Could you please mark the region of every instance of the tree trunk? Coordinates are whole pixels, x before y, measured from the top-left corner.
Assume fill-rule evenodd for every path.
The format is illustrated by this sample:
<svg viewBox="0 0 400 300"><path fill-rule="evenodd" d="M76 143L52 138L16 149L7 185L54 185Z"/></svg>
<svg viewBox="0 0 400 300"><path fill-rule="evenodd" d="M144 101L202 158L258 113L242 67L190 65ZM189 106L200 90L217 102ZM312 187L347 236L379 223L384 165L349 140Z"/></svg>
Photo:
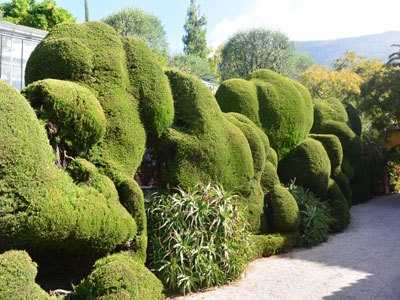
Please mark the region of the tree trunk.
<svg viewBox="0 0 400 300"><path fill-rule="evenodd" d="M89 13L88 0L85 0L85 22L89 22Z"/></svg>

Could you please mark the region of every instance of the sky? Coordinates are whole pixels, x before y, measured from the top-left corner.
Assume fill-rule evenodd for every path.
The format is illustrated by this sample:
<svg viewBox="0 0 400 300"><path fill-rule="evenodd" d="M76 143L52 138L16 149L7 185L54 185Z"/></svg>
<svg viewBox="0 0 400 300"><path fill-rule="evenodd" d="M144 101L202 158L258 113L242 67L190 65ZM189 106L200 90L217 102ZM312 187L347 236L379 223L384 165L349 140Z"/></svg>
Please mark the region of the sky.
<svg viewBox="0 0 400 300"><path fill-rule="evenodd" d="M334 0L204 0L197 0L202 14L207 18L207 43L215 48L238 31L261 27L267 29L278 30L288 35L291 40L299 41L324 40L373 34L393 30L400 30L400 0ZM183 48L182 37L184 33L183 27L190 0L89 0L90 19L94 21L99 20L111 13L127 7L138 7L159 17L167 33L167 38L171 52L176 53L181 52ZM78 22L84 22L84 0L56 0L57 4L68 10L76 17ZM10 1L0 1L2 3Z"/></svg>

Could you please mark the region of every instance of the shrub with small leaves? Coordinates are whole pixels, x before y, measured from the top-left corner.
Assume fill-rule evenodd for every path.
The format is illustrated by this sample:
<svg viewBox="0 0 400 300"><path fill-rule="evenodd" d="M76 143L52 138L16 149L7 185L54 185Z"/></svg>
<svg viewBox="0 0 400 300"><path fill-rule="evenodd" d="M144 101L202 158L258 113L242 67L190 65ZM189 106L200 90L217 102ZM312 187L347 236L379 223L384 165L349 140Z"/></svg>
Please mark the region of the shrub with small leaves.
<svg viewBox="0 0 400 300"><path fill-rule="evenodd" d="M311 247L327 241L328 237L329 226L332 219L329 206L324 202L322 202L309 190L297 185L292 181L288 187L288 189L295 199L299 207L301 220L300 223L300 236L298 244L299 247Z"/></svg>
<svg viewBox="0 0 400 300"><path fill-rule="evenodd" d="M170 291L179 291L184 294L205 287L220 285L235 279L240 276L251 256L249 245L249 235L247 229L248 225L237 203L239 198L233 192L224 191L221 186L205 185L198 184L187 191L178 188L176 193L170 195L156 194L146 202L146 210L148 218L149 241L148 246L148 266L161 280Z"/></svg>

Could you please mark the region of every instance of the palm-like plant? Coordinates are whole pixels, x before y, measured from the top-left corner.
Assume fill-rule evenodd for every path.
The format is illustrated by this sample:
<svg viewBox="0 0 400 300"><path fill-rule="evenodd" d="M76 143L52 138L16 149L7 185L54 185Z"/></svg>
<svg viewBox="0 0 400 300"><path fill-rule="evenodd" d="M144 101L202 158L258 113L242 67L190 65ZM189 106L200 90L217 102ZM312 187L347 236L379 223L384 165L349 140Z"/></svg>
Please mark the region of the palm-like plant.
<svg viewBox="0 0 400 300"><path fill-rule="evenodd" d="M400 67L400 51L392 53L389 57L389 62L388 60L387 64L395 67ZM390 46L399 47L400 49L400 44L394 44Z"/></svg>

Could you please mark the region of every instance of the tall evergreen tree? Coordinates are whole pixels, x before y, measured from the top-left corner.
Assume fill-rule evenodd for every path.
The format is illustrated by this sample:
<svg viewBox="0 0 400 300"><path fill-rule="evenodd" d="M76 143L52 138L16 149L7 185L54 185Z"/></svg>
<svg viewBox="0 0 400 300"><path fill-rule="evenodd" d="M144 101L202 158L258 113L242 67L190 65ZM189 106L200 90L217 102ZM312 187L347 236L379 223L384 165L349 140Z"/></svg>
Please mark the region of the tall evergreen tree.
<svg viewBox="0 0 400 300"><path fill-rule="evenodd" d="M203 59L206 59L209 51L208 51L206 39L206 28L204 27L207 23L205 16L200 16L200 5L196 5L196 0L191 0L190 5L187 12L187 18L184 27L186 33L183 37L184 49L185 54L193 55L197 56Z"/></svg>
<svg viewBox="0 0 400 300"><path fill-rule="evenodd" d="M85 0L85 22L89 22L90 21L89 14L88 0Z"/></svg>

